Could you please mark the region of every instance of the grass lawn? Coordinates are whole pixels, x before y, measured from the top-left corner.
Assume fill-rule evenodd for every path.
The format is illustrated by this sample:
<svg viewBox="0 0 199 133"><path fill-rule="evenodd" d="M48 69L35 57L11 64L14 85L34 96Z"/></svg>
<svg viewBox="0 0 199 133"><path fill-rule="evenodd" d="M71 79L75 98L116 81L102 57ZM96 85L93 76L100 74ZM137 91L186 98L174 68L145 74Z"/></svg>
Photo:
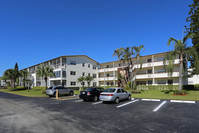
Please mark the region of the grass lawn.
<svg viewBox="0 0 199 133"><path fill-rule="evenodd" d="M184 96L178 95L173 95L173 92L171 92L167 94L165 94L165 90L145 90L143 91L141 92L143 93L133 94L132 93L132 97L135 98L139 98L154 99L165 99L180 100L188 100L199 101L199 91L188 91L187 90L188 94Z"/></svg>
<svg viewBox="0 0 199 133"><path fill-rule="evenodd" d="M10 89L0 89L1 92L3 92L15 94L23 96L32 97L49 97L46 95L41 93L46 90L42 88L32 88L34 89L30 89L28 93L28 90L24 90L14 91L10 91Z"/></svg>

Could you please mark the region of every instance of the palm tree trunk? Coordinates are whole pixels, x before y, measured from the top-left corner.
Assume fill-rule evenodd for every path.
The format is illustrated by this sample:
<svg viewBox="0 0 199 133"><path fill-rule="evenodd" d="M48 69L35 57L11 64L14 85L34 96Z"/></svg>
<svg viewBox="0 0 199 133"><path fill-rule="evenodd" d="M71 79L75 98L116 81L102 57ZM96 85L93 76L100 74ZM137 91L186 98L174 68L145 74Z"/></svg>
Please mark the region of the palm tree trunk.
<svg viewBox="0 0 199 133"><path fill-rule="evenodd" d="M181 54L180 59L180 64L179 77L179 90L181 94L182 86L182 76L183 62L183 58Z"/></svg>
<svg viewBox="0 0 199 133"><path fill-rule="evenodd" d="M134 78L133 87L134 90L136 82L137 69L135 67L136 70L134 76L135 74Z"/></svg>
<svg viewBox="0 0 199 133"><path fill-rule="evenodd" d="M47 91L47 78L45 76L45 88Z"/></svg>

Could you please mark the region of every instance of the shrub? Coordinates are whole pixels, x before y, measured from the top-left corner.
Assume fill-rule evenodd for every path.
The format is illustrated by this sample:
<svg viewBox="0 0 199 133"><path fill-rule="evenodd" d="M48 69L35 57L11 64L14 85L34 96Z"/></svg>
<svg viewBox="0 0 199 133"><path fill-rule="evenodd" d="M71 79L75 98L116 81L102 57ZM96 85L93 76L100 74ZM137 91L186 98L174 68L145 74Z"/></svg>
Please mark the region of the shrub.
<svg viewBox="0 0 199 133"><path fill-rule="evenodd" d="M187 91L182 90L181 92L178 90L174 90L173 93L175 95L183 95L188 94Z"/></svg>
<svg viewBox="0 0 199 133"><path fill-rule="evenodd" d="M10 91L16 91L27 90L28 88L21 87L17 87L15 88L9 88Z"/></svg>

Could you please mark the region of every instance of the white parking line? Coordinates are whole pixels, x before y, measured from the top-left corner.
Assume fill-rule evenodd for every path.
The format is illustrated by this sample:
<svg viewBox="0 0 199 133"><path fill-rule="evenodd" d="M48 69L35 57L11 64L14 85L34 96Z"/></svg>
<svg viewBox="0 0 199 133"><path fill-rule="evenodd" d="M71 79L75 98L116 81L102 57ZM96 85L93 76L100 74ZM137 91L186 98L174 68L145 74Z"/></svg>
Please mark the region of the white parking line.
<svg viewBox="0 0 199 133"><path fill-rule="evenodd" d="M127 105L135 102L139 101L139 99L135 100L134 100L121 105L117 106L117 108L119 108Z"/></svg>
<svg viewBox="0 0 199 133"><path fill-rule="evenodd" d="M163 101L160 105L156 107L153 111L156 112L168 101Z"/></svg>
<svg viewBox="0 0 199 133"><path fill-rule="evenodd" d="M142 101L160 101L160 99L142 99Z"/></svg>
<svg viewBox="0 0 199 133"><path fill-rule="evenodd" d="M195 103L195 101L188 101L176 100L170 100L170 102L185 103Z"/></svg>
<svg viewBox="0 0 199 133"><path fill-rule="evenodd" d="M104 102L102 101L97 102L93 103L93 105L100 104Z"/></svg>
<svg viewBox="0 0 199 133"><path fill-rule="evenodd" d="M74 102L83 102L82 98L81 100L77 100Z"/></svg>

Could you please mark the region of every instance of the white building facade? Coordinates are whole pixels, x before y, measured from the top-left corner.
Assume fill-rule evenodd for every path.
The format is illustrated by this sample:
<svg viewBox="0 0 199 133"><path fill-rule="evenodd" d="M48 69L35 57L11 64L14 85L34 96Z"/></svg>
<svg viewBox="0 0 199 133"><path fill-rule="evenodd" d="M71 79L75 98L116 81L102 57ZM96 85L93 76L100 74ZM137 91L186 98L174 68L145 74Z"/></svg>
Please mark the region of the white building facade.
<svg viewBox="0 0 199 133"><path fill-rule="evenodd" d="M135 62L131 71L137 71L137 74L135 75L134 76L132 72L132 80L134 80L136 81L136 85L178 85L179 83L179 64L180 62L178 58L177 57L174 61L174 69L172 77L168 76L168 72L164 69L164 65L163 60L166 54L167 53L158 53L160 54L156 54L144 56L142 58L142 67L140 70L140 63L138 60L137 63L134 57L133 62ZM118 85L118 78L117 76L119 71L125 69L126 65L119 61L115 61L113 62L109 62L100 64L99 75L99 85L101 86ZM187 78L183 77L183 83L184 85L188 84Z"/></svg>
<svg viewBox="0 0 199 133"><path fill-rule="evenodd" d="M40 64L49 65L54 69L55 76L48 79L47 85L52 86L61 85L69 87L79 87L82 85L76 81L80 76L87 76L89 75L94 77L94 79L89 86L119 86L118 79L118 73L119 73L126 68L127 64L123 64L121 61L117 61L102 63L101 64L96 61L85 55L74 55L72 56L61 56L33 66L24 69L29 72L28 78L32 80L33 83L32 86L45 86L45 81L40 78L36 76L36 69ZM179 70L180 62L177 57L174 61L174 69L172 77L169 76L167 71L164 68L163 60L167 52L163 53L155 54L144 56L142 56L142 67L140 70L140 62L135 60L135 58L132 59L134 63L132 69L131 78L136 81L136 85L179 85ZM198 76L188 80L184 75L183 80L183 84L185 85L189 83L194 83L192 84L198 83L199 76ZM137 71L137 75L133 75L135 71ZM85 81L84 85L87 86L87 84ZM21 84L22 86L22 81Z"/></svg>
<svg viewBox="0 0 199 133"><path fill-rule="evenodd" d="M37 76L36 74L36 70L39 65L42 64L51 66L54 70L54 72L55 76L48 79L47 85L48 87L51 86L61 85L69 87L79 87L80 85L81 84L77 82L77 79L82 76L91 76L95 79L89 84L92 86L98 86L98 65L99 63L85 55L76 55L72 56L62 56L45 62L26 68L22 70L27 70L29 73L28 79L31 79L32 81L32 86L45 86L45 82L42 78ZM88 83L84 82L85 86L87 86L87 84ZM20 83L22 86L22 79Z"/></svg>

